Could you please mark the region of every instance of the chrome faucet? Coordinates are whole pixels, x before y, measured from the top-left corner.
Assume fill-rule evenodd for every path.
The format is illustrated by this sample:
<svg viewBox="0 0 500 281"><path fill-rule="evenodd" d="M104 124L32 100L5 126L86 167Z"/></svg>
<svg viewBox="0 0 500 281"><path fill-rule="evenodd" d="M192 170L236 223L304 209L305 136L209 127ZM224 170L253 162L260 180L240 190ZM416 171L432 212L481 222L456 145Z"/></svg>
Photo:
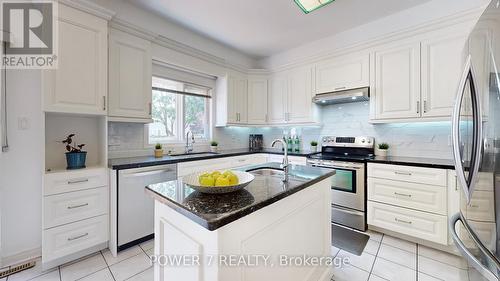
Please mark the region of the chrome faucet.
<svg viewBox="0 0 500 281"><path fill-rule="evenodd" d="M195 142L194 134L190 131L189 130L186 134L186 140L185 153L187 154L193 151L193 145ZM189 134L191 134L191 143L189 140Z"/></svg>
<svg viewBox="0 0 500 281"><path fill-rule="evenodd" d="M288 150L287 143L281 139L276 139L272 142L271 146L274 147L277 142L281 142L282 146L283 144L284 155L282 164L279 166L283 169L284 173L284 178L281 180L284 182L288 182L289 165L288 154Z"/></svg>

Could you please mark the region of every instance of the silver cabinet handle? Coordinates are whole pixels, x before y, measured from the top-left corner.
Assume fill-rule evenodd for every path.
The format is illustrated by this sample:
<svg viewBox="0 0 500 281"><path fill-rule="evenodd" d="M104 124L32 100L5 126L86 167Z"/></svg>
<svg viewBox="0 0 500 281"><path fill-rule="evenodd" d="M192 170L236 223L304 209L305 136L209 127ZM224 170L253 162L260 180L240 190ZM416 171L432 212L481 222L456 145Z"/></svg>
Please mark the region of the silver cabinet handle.
<svg viewBox="0 0 500 281"><path fill-rule="evenodd" d="M394 192L394 195L400 196L411 197L413 196L410 194L406 194L402 193Z"/></svg>
<svg viewBox="0 0 500 281"><path fill-rule="evenodd" d="M157 170L141 172L127 173L123 173L123 176L126 177L133 177L150 176L165 173L171 172L175 172L171 169L163 169L161 170Z"/></svg>
<svg viewBox="0 0 500 281"><path fill-rule="evenodd" d="M417 114L420 114L420 101L417 101Z"/></svg>
<svg viewBox="0 0 500 281"><path fill-rule="evenodd" d="M412 174L411 172L399 171L398 171L393 172L398 175L404 175L411 176Z"/></svg>
<svg viewBox="0 0 500 281"><path fill-rule="evenodd" d="M73 237L68 238L67 240L69 241L73 241L79 239L80 239L89 235L89 233L84 233L84 234Z"/></svg>
<svg viewBox="0 0 500 281"><path fill-rule="evenodd" d="M72 180L71 182L71 180L66 183L68 184L76 184L80 183L89 182L89 179L82 179L78 180Z"/></svg>
<svg viewBox="0 0 500 281"><path fill-rule="evenodd" d="M425 99L423 102L423 112L426 113L427 113L427 102Z"/></svg>
<svg viewBox="0 0 500 281"><path fill-rule="evenodd" d="M105 112L106 108L106 96L103 96L103 109Z"/></svg>
<svg viewBox="0 0 500 281"><path fill-rule="evenodd" d="M1 68L0 71L0 112L3 114L0 117L0 135L1 139L0 143L2 152L7 152L9 149L8 138L7 117L8 119L7 110L7 85L6 87L7 79L7 71L5 68ZM7 44L6 42L1 42L0 51L0 56L3 60L3 57Z"/></svg>
<svg viewBox="0 0 500 281"><path fill-rule="evenodd" d="M410 221L403 220L396 218L395 217L395 221L401 223L410 224L411 226L412 222Z"/></svg>
<svg viewBox="0 0 500 281"><path fill-rule="evenodd" d="M68 205L67 209L74 209L84 207L89 205L89 203L84 203L84 204L69 206Z"/></svg>
<svg viewBox="0 0 500 281"><path fill-rule="evenodd" d="M149 116L152 116L152 104L153 103L149 102Z"/></svg>
<svg viewBox="0 0 500 281"><path fill-rule="evenodd" d="M345 85L344 87L340 87L333 89L336 90L341 90L346 89Z"/></svg>

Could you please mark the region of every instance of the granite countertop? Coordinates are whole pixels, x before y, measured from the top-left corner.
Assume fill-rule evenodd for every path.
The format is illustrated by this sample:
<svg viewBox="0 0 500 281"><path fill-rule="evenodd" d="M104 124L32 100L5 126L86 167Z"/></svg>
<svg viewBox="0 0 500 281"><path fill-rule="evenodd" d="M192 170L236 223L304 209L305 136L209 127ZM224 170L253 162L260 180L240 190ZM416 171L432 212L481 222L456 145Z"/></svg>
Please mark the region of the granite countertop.
<svg viewBox="0 0 500 281"><path fill-rule="evenodd" d="M453 160L449 159L426 158L422 157L408 157L390 156L384 157L376 156L372 159L367 160L367 162L386 164L402 165L422 167L436 168L445 169L455 169Z"/></svg>
<svg viewBox="0 0 500 281"><path fill-rule="evenodd" d="M243 189L232 193L224 194L204 194L196 191L185 184L180 180L174 180L147 186L145 191L150 193L155 199L165 204L202 226L211 231L215 230L240 218L250 214L262 208L289 196L334 175L335 170L296 165L291 165L289 173L289 180L286 184L281 181L281 176L277 175L260 175L254 174L255 180ZM265 164L245 167L238 170L248 171L258 168L268 168L279 169L280 163L267 163Z"/></svg>
<svg viewBox="0 0 500 281"><path fill-rule="evenodd" d="M283 154L282 149L272 149L252 150L246 149L224 150L214 153L207 152L203 153L194 153L187 155L170 156L166 155L160 158L156 158L153 156L146 156L122 158L110 159L108 162L108 167L115 170L136 168L159 165L172 164L183 162L202 160L236 156L260 153L275 154ZM288 155L293 156L300 156L307 157L307 156L315 153L316 152L304 151L298 152L289 152Z"/></svg>

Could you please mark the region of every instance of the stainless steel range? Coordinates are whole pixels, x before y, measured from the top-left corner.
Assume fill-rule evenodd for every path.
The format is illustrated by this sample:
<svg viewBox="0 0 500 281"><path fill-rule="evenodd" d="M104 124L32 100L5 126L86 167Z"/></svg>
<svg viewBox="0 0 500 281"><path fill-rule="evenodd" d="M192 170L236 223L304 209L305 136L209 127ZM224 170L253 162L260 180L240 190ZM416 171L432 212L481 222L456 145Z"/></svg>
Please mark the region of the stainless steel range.
<svg viewBox="0 0 500 281"><path fill-rule="evenodd" d="M374 157L374 137L323 137L322 142L322 148L321 153L310 155L307 161L308 165L313 166L335 169L337 174L332 177L331 184L332 208L332 222L354 228L362 231L366 231L366 160Z"/></svg>

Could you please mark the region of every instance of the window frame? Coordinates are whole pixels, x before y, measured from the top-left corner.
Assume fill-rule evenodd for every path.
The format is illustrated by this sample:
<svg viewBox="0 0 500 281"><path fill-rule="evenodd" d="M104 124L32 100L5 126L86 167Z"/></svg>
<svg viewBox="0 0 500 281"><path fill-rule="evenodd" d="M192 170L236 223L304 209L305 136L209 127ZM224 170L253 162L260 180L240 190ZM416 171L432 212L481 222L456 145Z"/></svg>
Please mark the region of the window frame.
<svg viewBox="0 0 500 281"><path fill-rule="evenodd" d="M174 146L186 143L185 132L186 117L185 114L185 97L189 95L179 93L176 99L176 124L178 135L175 139L159 142L150 142L150 124L145 124L144 133L144 148L152 148L157 143ZM208 145L212 136L213 131L212 128L212 98L213 89L203 86L155 75L153 77L177 82L183 84L183 91L190 87L192 88L205 89L207 90L207 96L205 99L205 135L203 138L195 137L195 144ZM153 95L153 90L152 88L151 95Z"/></svg>

